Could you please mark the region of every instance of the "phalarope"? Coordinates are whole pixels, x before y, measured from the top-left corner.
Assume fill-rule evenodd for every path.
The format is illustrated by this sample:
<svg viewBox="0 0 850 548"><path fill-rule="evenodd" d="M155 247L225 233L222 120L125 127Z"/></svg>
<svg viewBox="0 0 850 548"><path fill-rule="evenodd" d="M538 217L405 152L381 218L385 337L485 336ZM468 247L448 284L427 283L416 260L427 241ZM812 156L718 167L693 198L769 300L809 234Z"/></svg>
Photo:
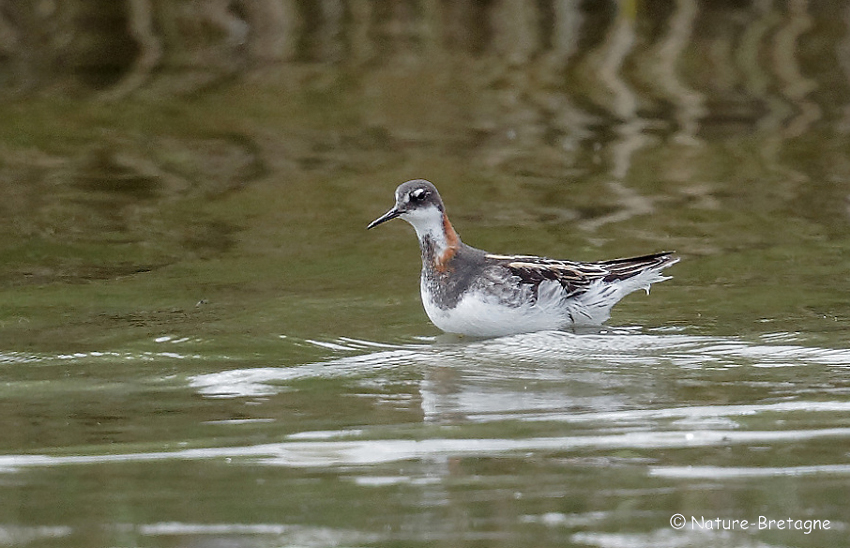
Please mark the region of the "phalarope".
<svg viewBox="0 0 850 548"><path fill-rule="evenodd" d="M417 179L403 183L395 190L395 206L368 225L367 230L398 217L413 225L421 248L422 265L420 289L423 306L431 322L445 332L485 337L572 327L600 325L610 317L611 308L626 295L638 289L649 290L651 284L669 279L660 272L679 260L670 251L635 257L596 262L577 262L525 255L503 255L491 254L464 244L448 219L442 200L435 186L426 180Z"/></svg>

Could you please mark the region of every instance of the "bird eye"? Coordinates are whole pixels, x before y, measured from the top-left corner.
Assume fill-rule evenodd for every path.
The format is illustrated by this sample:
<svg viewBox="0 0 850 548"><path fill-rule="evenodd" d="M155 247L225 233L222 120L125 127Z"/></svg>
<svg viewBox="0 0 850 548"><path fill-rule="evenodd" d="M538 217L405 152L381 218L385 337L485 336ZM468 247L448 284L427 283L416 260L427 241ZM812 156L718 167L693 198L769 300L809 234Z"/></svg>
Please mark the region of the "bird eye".
<svg viewBox="0 0 850 548"><path fill-rule="evenodd" d="M424 189L419 189L412 191L410 195L410 199L417 202L422 201L426 196L428 192Z"/></svg>

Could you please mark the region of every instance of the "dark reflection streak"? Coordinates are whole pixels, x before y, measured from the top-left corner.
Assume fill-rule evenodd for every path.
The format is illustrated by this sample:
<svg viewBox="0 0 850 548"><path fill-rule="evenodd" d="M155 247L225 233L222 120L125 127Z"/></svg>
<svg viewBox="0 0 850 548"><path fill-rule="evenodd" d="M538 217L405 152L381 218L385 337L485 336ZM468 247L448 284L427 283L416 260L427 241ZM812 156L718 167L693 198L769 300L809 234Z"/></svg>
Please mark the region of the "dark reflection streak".
<svg viewBox="0 0 850 548"><path fill-rule="evenodd" d="M770 77L765 71L760 60L760 55L763 46L771 29L779 23L780 19L776 11L772 9L772 0L757 0L752 7L756 15L755 19L746 23L737 50L736 61L744 78L744 86L748 93L758 99L768 107L768 115L759 120L759 125L764 124L770 127L776 127L776 112L774 108L777 99L772 99L769 93Z"/></svg>
<svg viewBox="0 0 850 548"><path fill-rule="evenodd" d="M599 95L598 100L604 102L604 106L616 117L621 120L636 120L637 100L634 93L621 77L620 73L625 59L633 47L635 40L634 20L622 9L618 9L615 19L604 39L596 50L588 54L587 63L590 67L597 66L596 72L600 81L604 85L608 92Z"/></svg>
<svg viewBox="0 0 850 548"><path fill-rule="evenodd" d="M148 81L151 73L160 63L163 55L163 46L154 29L153 11L150 0L128 0L128 31L139 48L139 52L128 74L99 98L103 100L115 100L123 98L142 86Z"/></svg>
<svg viewBox="0 0 850 548"><path fill-rule="evenodd" d="M443 57L442 45L444 42L440 39L441 29L439 22L440 7L438 0L423 0L420 7L422 13L420 34L423 40L424 46L424 53L427 57L439 59Z"/></svg>
<svg viewBox="0 0 850 548"><path fill-rule="evenodd" d="M554 144L564 151L575 151L582 141L592 134L588 127L591 117L574 105L568 93L562 90L563 80L566 76L571 59L578 52L580 33L584 19L576 4L567 0L554 1L553 11L551 47L540 61L543 77L549 77L545 91L539 93L538 101L542 104L542 109L548 112L549 123L554 134L558 135L558 141Z"/></svg>
<svg viewBox="0 0 850 548"><path fill-rule="evenodd" d="M323 61L332 63L340 60L344 54L343 31L345 8L341 0L322 0L321 5L322 23L318 33L319 37L320 56Z"/></svg>
<svg viewBox="0 0 850 548"><path fill-rule="evenodd" d="M1 10L0 11L0 52L6 55L13 53L20 47L21 38L10 15Z"/></svg>
<svg viewBox="0 0 850 548"><path fill-rule="evenodd" d="M536 22L539 15L536 10L536 6L529 2L513 2L504 0L497 3L491 13L491 23L493 27L494 44L496 51L502 54L503 63L509 66L525 67L539 47L539 34Z"/></svg>
<svg viewBox="0 0 850 548"><path fill-rule="evenodd" d="M761 153L768 168L779 171L791 182L804 182L810 180L805 174L782 163L780 159L782 147L787 139L796 137L810 125L812 121L820 117L820 108L805 98L814 87L812 82L802 77L797 56L797 42L800 36L811 24L811 20L806 11L806 3L797 1L789 4L788 13L774 37L772 47L773 54L771 58L774 73L778 79L783 99L777 98L769 102L772 108L769 116L764 117L759 125L763 136ZM794 103L800 105L800 115L794 116Z"/></svg>
<svg viewBox="0 0 850 548"><path fill-rule="evenodd" d="M678 126L678 130L673 137L677 143L697 146L700 142L697 136L700 120L705 114L704 99L702 94L684 85L677 73L677 64L683 52L690 42L698 12L698 7L695 0L678 0L674 11L667 25L669 30L653 55L653 80L664 96L670 99L676 107L675 115Z"/></svg>
<svg viewBox="0 0 850 548"><path fill-rule="evenodd" d="M207 20L219 30L224 32L226 37L226 41L229 46L240 46L245 43L250 30L248 23L232 11L233 6L231 0L215 0L208 3L203 12Z"/></svg>
<svg viewBox="0 0 850 548"><path fill-rule="evenodd" d="M843 37L836 45L836 53L837 61L843 72L846 80L850 85L850 3L845 8L842 19L844 24L844 33ZM837 131L845 134L850 132L850 103L846 103L843 107L843 116L835 125Z"/></svg>
<svg viewBox="0 0 850 548"><path fill-rule="evenodd" d="M369 63L374 55L374 50L371 38L371 24L373 9L373 3L368 0L351 0L349 3L349 8L351 20L350 41L352 63L355 68Z"/></svg>
<svg viewBox="0 0 850 548"><path fill-rule="evenodd" d="M800 62L797 55L799 51L798 44L799 37L813 26L812 18L808 13L808 0L791 0L788 5L788 22L777 34L774 41L775 48L773 58L777 75L783 81L782 94L800 110L799 114L787 123L784 132L785 139L797 137L808 131L812 123L821 118L821 111L819 106L806 97L817 88L816 82L803 76L800 69Z"/></svg>
<svg viewBox="0 0 850 548"><path fill-rule="evenodd" d="M260 0L252 2L247 2L243 4L250 27L248 47L253 61L261 63L267 63L292 60L296 56L298 43L297 36L303 26L303 21L300 17L295 0Z"/></svg>
<svg viewBox="0 0 850 548"><path fill-rule="evenodd" d="M569 61L578 51L580 31L584 18L576 3L568 0L561 0L554 3L554 13L555 13L551 55L558 66L565 68Z"/></svg>
<svg viewBox="0 0 850 548"><path fill-rule="evenodd" d="M507 131L509 140L517 140L525 148L542 145L542 133L540 129L539 110L530 99L533 94L534 81L529 76L529 71L535 66L532 61L534 55L539 49L540 41L538 19L539 15L534 4L526 2L516 2L502 1L497 4L491 12L491 23L496 40L493 44L493 52L498 63L498 69L508 84L501 94L502 106L507 114L504 118L504 123L508 125Z"/></svg>
<svg viewBox="0 0 850 548"><path fill-rule="evenodd" d="M554 3L554 16L552 46L548 61L554 69L551 73L560 79L566 77L570 62L578 52L581 29L584 23L584 17L576 2L569 0L559 0ZM592 119L587 113L574 105L568 92L553 93L552 102L555 106L552 121L557 132L562 136L559 144L564 151L578 150L581 142L593 135L588 126ZM554 87L560 89L563 83L556 80Z"/></svg>
<svg viewBox="0 0 850 548"><path fill-rule="evenodd" d="M700 63L699 71L689 71L688 75L692 77L699 77L699 73L704 69L706 74L714 74L715 89L720 90L724 93L728 93L740 86L740 82L736 81L740 78L737 65L732 58L737 52L736 41L741 31L742 24L729 24L717 30L717 36L713 38L705 49L705 64ZM701 9L693 26L698 29L707 26L706 22L710 16L706 9ZM696 50L697 39L693 38L691 46ZM710 118L712 114L706 107L706 117ZM702 85L696 89L706 89Z"/></svg>
<svg viewBox="0 0 850 548"><path fill-rule="evenodd" d="M593 231L605 224L622 221L637 215L648 213L652 210L651 202L628 187L623 183L631 168L634 153L647 145L651 139L645 132L648 123L638 115L638 98L631 86L621 77L624 61L633 50L636 39L634 14L622 6L618 6L617 14L608 34L597 50L588 57L588 63L597 65L599 78L601 82L610 93L603 96L611 98L606 106L619 121L614 131L618 138L610 145L608 151L611 161L610 174L614 180L608 182L609 189L618 197L619 209L610 214L597 217L583 221L580 225L584 230Z"/></svg>
<svg viewBox="0 0 850 548"><path fill-rule="evenodd" d="M622 78L620 73L626 58L632 52L636 39L633 19L621 9L615 23L615 33L611 36L612 40L610 55L606 60L604 77L606 82L614 93L614 108L618 118L622 121L616 128L618 139L609 147L612 162L611 174L616 181L621 181L626 178L631 167L631 158L636 151L646 146L649 137L644 133L646 121L638 115L638 98L631 86Z"/></svg>

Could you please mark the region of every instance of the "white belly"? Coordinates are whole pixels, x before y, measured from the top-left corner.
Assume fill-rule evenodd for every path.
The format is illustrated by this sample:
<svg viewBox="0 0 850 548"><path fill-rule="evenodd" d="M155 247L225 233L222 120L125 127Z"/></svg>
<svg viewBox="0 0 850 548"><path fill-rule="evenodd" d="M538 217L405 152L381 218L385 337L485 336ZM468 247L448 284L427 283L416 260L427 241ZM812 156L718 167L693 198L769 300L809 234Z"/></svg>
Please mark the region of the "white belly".
<svg viewBox="0 0 850 548"><path fill-rule="evenodd" d="M611 308L624 296L638 289L645 289L648 293L650 284L668 279L655 270L645 272L624 281L609 283L598 281L579 294L567 296L557 281L544 281L539 284L536 297L532 298L530 293L520 294L514 302L524 303L516 307L502 303L496 294L484 292L465 295L454 308L444 310L437 306L423 281L421 288L422 303L428 316L437 327L446 332L485 337L565 328L571 326L599 326L610 317Z"/></svg>
<svg viewBox="0 0 850 548"><path fill-rule="evenodd" d="M433 301L423 285L421 293L424 308L431 322L445 332L476 336L488 337L545 330L560 329L572 323L563 307L562 301L553 294L551 299L541 299L534 303L515 307L502 304L493 295L468 295L462 298L454 308L447 310L440 309Z"/></svg>

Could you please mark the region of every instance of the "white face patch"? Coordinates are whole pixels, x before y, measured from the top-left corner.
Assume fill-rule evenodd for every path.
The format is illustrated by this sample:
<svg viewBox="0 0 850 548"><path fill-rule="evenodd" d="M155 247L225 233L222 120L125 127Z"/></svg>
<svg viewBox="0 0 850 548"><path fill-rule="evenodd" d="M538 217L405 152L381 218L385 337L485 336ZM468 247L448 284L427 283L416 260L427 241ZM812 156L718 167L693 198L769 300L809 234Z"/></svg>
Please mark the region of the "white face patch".
<svg viewBox="0 0 850 548"><path fill-rule="evenodd" d="M400 218L406 221L413 226L420 240L427 236L431 238L439 248L446 247L443 219L443 213L434 205L426 206L408 210L401 214Z"/></svg>

